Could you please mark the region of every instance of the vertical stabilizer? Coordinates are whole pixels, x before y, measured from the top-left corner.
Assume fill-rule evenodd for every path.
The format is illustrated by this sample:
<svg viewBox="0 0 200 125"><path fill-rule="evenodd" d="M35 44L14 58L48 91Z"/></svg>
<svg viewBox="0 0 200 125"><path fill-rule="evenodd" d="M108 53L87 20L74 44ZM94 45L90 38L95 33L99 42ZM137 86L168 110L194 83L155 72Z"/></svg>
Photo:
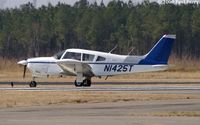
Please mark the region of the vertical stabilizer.
<svg viewBox="0 0 200 125"><path fill-rule="evenodd" d="M151 65L158 64L167 64L168 62L168 58L169 60L170 53L172 49L173 44L176 38L176 35L164 35L156 44L145 56L145 58L140 61L139 64L153 64Z"/></svg>

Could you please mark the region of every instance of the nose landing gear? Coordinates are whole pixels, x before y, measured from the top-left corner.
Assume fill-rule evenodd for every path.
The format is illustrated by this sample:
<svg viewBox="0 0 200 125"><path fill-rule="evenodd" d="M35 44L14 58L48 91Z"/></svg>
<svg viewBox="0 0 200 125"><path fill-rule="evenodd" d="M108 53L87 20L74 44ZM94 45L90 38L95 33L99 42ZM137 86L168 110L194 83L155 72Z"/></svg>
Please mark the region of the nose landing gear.
<svg viewBox="0 0 200 125"><path fill-rule="evenodd" d="M37 86L37 82L35 81L35 77L32 78L34 79L30 82L29 86L32 87L36 87Z"/></svg>
<svg viewBox="0 0 200 125"><path fill-rule="evenodd" d="M31 87L36 87L37 85L38 84L34 81L31 81L29 85Z"/></svg>

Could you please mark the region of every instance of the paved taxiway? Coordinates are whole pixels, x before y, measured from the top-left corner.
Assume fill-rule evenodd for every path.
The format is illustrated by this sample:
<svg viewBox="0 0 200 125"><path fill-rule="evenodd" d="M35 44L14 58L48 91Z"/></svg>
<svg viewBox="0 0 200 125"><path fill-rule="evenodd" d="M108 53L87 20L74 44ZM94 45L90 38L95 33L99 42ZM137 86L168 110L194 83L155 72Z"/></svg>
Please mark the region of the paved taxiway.
<svg viewBox="0 0 200 125"><path fill-rule="evenodd" d="M183 111L181 112L188 111L200 111L200 100L190 100L184 99L186 100L156 101L145 101L123 102L101 103L70 104L49 106L31 107L22 107L6 109L0 109L0 124L3 125L52 125L107 125L199 125L200 121L200 117L174 116L176 117L164 116L154 116L153 114L157 112L174 112ZM149 113L153 115L140 115L144 113L144 114Z"/></svg>
<svg viewBox="0 0 200 125"><path fill-rule="evenodd" d="M197 94L198 92L200 95L200 86L189 86L179 85L177 86L173 85L167 86L163 86L155 85L157 86L152 85L148 86L143 85L141 86L136 85L128 86L95 86L95 85L91 87L75 87L71 86L67 87L66 86L60 87L50 87L46 86L34 88L24 87L16 87L12 88L8 87L1 87L0 90L6 90L29 91L153 91L157 92L160 91L164 93L171 91L171 92L184 93L193 93L193 92Z"/></svg>

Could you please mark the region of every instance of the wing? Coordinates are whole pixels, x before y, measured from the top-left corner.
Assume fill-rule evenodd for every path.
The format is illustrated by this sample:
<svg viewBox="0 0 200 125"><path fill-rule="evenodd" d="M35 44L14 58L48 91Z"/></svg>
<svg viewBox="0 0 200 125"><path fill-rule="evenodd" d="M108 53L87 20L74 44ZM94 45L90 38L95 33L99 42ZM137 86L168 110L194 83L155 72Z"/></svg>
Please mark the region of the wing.
<svg viewBox="0 0 200 125"><path fill-rule="evenodd" d="M63 71L67 74L71 73L69 74L73 75L77 75L77 73L83 73L84 76L94 76L94 72L93 74L91 66L86 63L84 63L80 61L72 59L61 59L63 60L58 60L56 63L63 69L61 70L65 70Z"/></svg>

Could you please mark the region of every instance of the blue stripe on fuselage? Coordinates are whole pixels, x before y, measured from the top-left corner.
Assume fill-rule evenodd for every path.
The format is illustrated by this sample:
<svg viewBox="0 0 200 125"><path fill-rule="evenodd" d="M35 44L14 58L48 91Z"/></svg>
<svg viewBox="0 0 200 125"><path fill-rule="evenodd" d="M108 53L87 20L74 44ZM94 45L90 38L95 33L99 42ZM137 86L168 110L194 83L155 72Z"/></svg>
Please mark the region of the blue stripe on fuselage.
<svg viewBox="0 0 200 125"><path fill-rule="evenodd" d="M108 62L102 63L104 62L100 63L96 62L92 62L87 64L92 64L103 65L103 64L107 65L111 64L112 65L124 64L124 65L128 64L126 65L153 65L151 64L144 64L130 63L123 62L121 63L122 62L116 63L117 62L113 63L106 63ZM35 62L27 62L30 63L37 63L50 64L56 64L56 62L39 62L33 61Z"/></svg>
<svg viewBox="0 0 200 125"><path fill-rule="evenodd" d="M56 62L39 62L34 61L30 62L27 63L38 63L51 64L56 64Z"/></svg>

